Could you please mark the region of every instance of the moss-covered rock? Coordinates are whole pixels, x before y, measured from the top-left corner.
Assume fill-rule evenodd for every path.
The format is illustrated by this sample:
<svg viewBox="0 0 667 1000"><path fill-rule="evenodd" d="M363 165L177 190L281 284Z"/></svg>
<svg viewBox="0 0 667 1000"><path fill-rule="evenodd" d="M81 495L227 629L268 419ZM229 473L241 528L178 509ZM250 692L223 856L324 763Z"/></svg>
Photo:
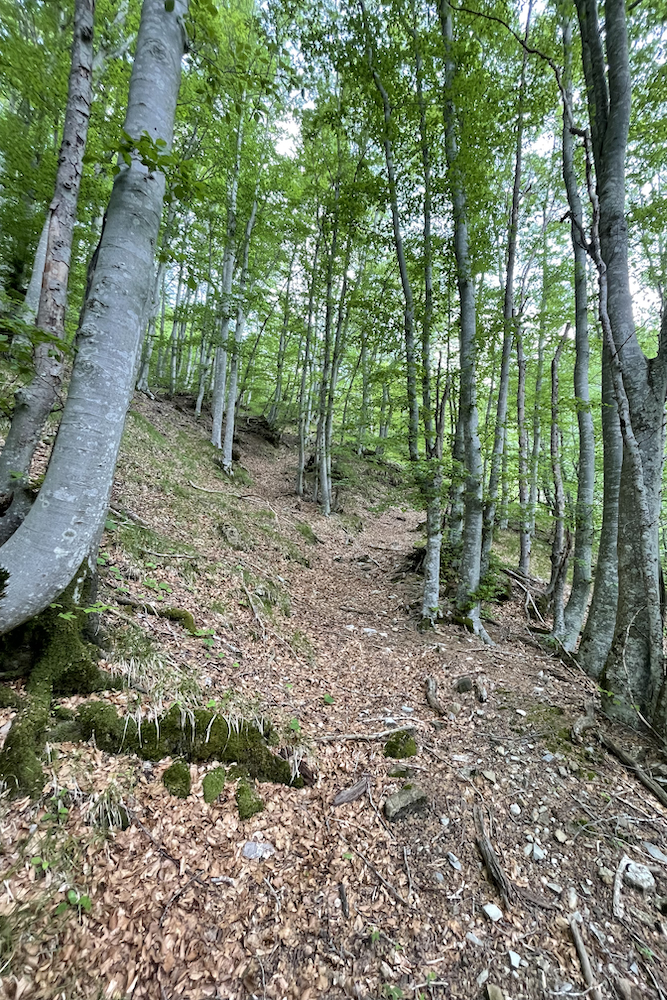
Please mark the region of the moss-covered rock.
<svg viewBox="0 0 667 1000"><path fill-rule="evenodd" d="M242 779L238 784L235 796L239 812L239 816L243 821L264 810L264 803L251 785L246 781Z"/></svg>
<svg viewBox="0 0 667 1000"><path fill-rule="evenodd" d="M192 635L196 634L196 625L193 617L191 613L185 609L173 607L166 607L164 608L159 608L158 612L160 616L167 619L178 623Z"/></svg>
<svg viewBox="0 0 667 1000"><path fill-rule="evenodd" d="M398 731L389 738L385 744L384 753L385 757L389 757L395 759L402 759L415 756L417 752L417 747L414 737L410 732L404 731Z"/></svg>
<svg viewBox="0 0 667 1000"><path fill-rule="evenodd" d="M225 785L226 777L226 773L224 767L217 767L206 774L203 780L203 789L204 799L206 803L212 803L219 797Z"/></svg>
<svg viewBox="0 0 667 1000"><path fill-rule="evenodd" d="M168 791L172 794L181 798L185 798L190 794L191 788L191 779L189 766L184 760L177 760L163 773L163 782Z"/></svg>
<svg viewBox="0 0 667 1000"><path fill-rule="evenodd" d="M2 684L0 687L0 709L5 709L9 708L14 709L20 709L22 705L23 699L9 686Z"/></svg>

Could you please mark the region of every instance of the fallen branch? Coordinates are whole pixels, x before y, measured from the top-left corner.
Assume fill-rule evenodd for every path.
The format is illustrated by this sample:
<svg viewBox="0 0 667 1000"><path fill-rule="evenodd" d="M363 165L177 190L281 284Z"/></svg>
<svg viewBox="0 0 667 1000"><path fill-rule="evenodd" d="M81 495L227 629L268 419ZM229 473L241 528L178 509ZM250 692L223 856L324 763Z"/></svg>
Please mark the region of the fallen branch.
<svg viewBox="0 0 667 1000"><path fill-rule="evenodd" d="M602 1000L602 993L593 976L589 958L577 923L576 917L574 914L569 921L570 930L573 938L580 963L583 975L587 988L586 993L590 992L591 1000Z"/></svg>
<svg viewBox="0 0 667 1000"><path fill-rule="evenodd" d="M432 677L427 677L425 684L425 693L427 702L433 711L442 716L446 716L447 712L438 697L438 688L437 681Z"/></svg>
<svg viewBox="0 0 667 1000"><path fill-rule="evenodd" d="M630 858L624 854L617 868L614 880L612 904L612 910L613 914L617 919L622 920L625 914L623 902L621 898L621 893L624 871L631 862Z"/></svg>
<svg viewBox="0 0 667 1000"><path fill-rule="evenodd" d="M508 908L517 897L516 889L503 872L493 847L487 835L481 808L476 802L473 811L476 834L476 844L490 879L497 887L503 904Z"/></svg>
<svg viewBox="0 0 667 1000"><path fill-rule="evenodd" d="M595 702L591 700L584 702L585 714L577 718L572 726L571 735L572 742L581 742L583 733L588 730L595 727L596 723L595 714Z"/></svg>
<svg viewBox="0 0 667 1000"><path fill-rule="evenodd" d="M405 733L409 735L414 735L415 730L413 726L406 726L408 727L393 728L374 733L365 733L337 734L315 737L316 742L360 741L365 742L369 742L380 739L384 739L399 733Z"/></svg>
<svg viewBox="0 0 667 1000"><path fill-rule="evenodd" d="M667 792L656 782L646 774L634 758L628 753L620 747L609 737L601 731L598 731L596 735L600 743L611 753L627 767L633 771L641 783L660 801L663 806L667 807Z"/></svg>
<svg viewBox="0 0 667 1000"><path fill-rule="evenodd" d="M525 605L526 609L526 613L528 617L528 603L532 604L532 606L539 621L544 625L546 625L546 621L541 614L530 591L521 581L518 574L508 569L503 568L502 571L518 584L519 586L524 592L526 596L526 601Z"/></svg>
<svg viewBox="0 0 667 1000"><path fill-rule="evenodd" d="M149 524L137 515L125 508L115 503L109 503L109 509L115 513L127 518L144 528L150 529Z"/></svg>
<svg viewBox="0 0 667 1000"><path fill-rule="evenodd" d="M262 630L263 635L265 631L264 623L256 608L251 595L249 591L242 581L241 586L248 599L249 605L257 622Z"/></svg>
<svg viewBox="0 0 667 1000"><path fill-rule="evenodd" d="M379 881L396 901L409 908L410 908L409 902L402 897L398 892L384 877L367 858L351 844L352 849L370 869Z"/></svg>
<svg viewBox="0 0 667 1000"><path fill-rule="evenodd" d="M229 491L215 490L199 486L188 479L188 485L195 489L209 494L220 495L228 495Z"/></svg>

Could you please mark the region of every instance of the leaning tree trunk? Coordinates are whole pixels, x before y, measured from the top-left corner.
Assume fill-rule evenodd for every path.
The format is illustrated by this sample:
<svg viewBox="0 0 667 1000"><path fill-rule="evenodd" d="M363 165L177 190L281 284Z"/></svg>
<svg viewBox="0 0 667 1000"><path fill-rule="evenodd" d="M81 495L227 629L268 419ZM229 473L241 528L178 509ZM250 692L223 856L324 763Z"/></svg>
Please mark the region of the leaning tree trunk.
<svg viewBox="0 0 667 1000"><path fill-rule="evenodd" d="M54 195L47 218L48 228L40 298L36 325L60 340L64 335L64 329L71 251L92 97L93 28L95 0L76 0L68 97ZM6 541L24 519L29 509L30 499L25 489L33 456L45 422L56 400L62 383L63 361L61 353L48 343L38 343L34 352L35 375L30 384L17 392L13 418L0 459L0 493L14 497L0 524L0 543Z"/></svg>
<svg viewBox="0 0 667 1000"><path fill-rule="evenodd" d="M123 163L115 179L78 334L76 359L63 416L43 486L25 521L0 550L0 566L8 576L0 604L0 633L5 633L42 611L66 588L99 539L105 520L127 410L132 396L145 315L152 291L153 259L162 212L164 177L160 171L149 171L135 154L128 165ZM136 142L145 132L155 141L162 139L170 150L184 43L183 20L187 12L188 0L176 0L172 12L166 11L164 0L144 0L132 74L124 129Z"/></svg>
<svg viewBox="0 0 667 1000"><path fill-rule="evenodd" d="M559 420L559 378L558 369L561 354L569 332L569 324L557 347L551 366L551 423L550 446L552 476L554 485L554 538L552 543L551 560L552 566L550 582L547 591L551 598L553 609L553 626L552 633L558 640L562 640L565 628L564 613L564 590L566 581L569 557L569 534L566 530L565 519L565 495L562 477L560 449L561 434Z"/></svg>

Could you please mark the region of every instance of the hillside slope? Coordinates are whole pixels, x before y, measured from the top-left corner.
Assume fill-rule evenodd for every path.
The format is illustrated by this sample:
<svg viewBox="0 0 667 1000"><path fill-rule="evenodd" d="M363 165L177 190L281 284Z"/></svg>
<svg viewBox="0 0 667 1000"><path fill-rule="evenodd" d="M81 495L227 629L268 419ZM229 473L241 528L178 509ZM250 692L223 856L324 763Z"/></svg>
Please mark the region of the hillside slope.
<svg viewBox="0 0 667 1000"><path fill-rule="evenodd" d="M1 997L141 998L342 997L534 997L581 994L587 987L568 922L579 912L584 945L603 996L640 997L666 992L667 811L587 732L573 743L570 729L596 691L581 673L538 650L526 627L524 595L494 613L491 648L452 625L424 635L417 626L418 577L404 570L422 519L392 468L347 457L339 470L339 513L326 520L293 493L296 451L240 428L241 471L230 483L216 467L214 450L187 408L137 396L128 422L100 564L104 629L110 633L107 667L124 675L131 686L97 697L144 724L176 702L186 730L197 708L207 707L238 727L243 719L268 718L294 769L301 765L305 788L251 781L264 810L243 821L237 807L238 769L230 768L218 799L204 802L203 780L217 763L190 764L191 790L185 799L169 794L161 778L171 763L105 753L91 743L50 742L49 782L39 803L2 799L3 896L0 901ZM617 879L624 919L612 915L613 880L625 856L648 867L656 885L644 892ZM416 755L399 760L384 755L390 731L407 728L414 737ZM423 798L416 810L389 822L382 806L398 790ZM476 843L490 837L503 892L489 878ZM445 715L439 716L425 700L426 678L436 680ZM637 737L617 730L612 736L635 754L644 752ZM61 702L62 715L83 701L72 697ZM648 763L664 779L655 752Z"/></svg>

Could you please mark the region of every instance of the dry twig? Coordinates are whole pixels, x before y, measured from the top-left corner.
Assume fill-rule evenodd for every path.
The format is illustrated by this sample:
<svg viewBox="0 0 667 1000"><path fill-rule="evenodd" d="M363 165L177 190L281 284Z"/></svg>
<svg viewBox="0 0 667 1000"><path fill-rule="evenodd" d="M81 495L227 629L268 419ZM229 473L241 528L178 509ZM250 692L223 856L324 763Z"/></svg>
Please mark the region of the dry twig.
<svg viewBox="0 0 667 1000"><path fill-rule="evenodd" d="M437 682L434 677L428 676L425 682L425 693L427 702L434 712L442 716L447 714L446 710L442 703L438 697L438 687Z"/></svg>
<svg viewBox="0 0 667 1000"><path fill-rule="evenodd" d="M667 792L644 771L633 757L619 746L609 737L601 731L598 731L597 738L603 746L627 767L633 771L641 783L660 801L663 806L667 807Z"/></svg>
<svg viewBox="0 0 667 1000"><path fill-rule="evenodd" d="M411 904L401 896L398 892L384 877L367 858L352 845L352 849L374 874L379 881L396 901L409 908Z"/></svg>
<svg viewBox="0 0 667 1000"><path fill-rule="evenodd" d="M576 914L570 918L569 925L581 966L583 975L587 988L586 992L590 992L592 1000L602 1000L602 993L593 976L589 958L577 923Z"/></svg>
<svg viewBox="0 0 667 1000"><path fill-rule="evenodd" d="M612 910L614 915L617 919L622 920L625 914L624 905L621 899L621 891L624 873L626 868L631 862L630 858L624 854L618 866L615 876L614 881L612 905Z"/></svg>

